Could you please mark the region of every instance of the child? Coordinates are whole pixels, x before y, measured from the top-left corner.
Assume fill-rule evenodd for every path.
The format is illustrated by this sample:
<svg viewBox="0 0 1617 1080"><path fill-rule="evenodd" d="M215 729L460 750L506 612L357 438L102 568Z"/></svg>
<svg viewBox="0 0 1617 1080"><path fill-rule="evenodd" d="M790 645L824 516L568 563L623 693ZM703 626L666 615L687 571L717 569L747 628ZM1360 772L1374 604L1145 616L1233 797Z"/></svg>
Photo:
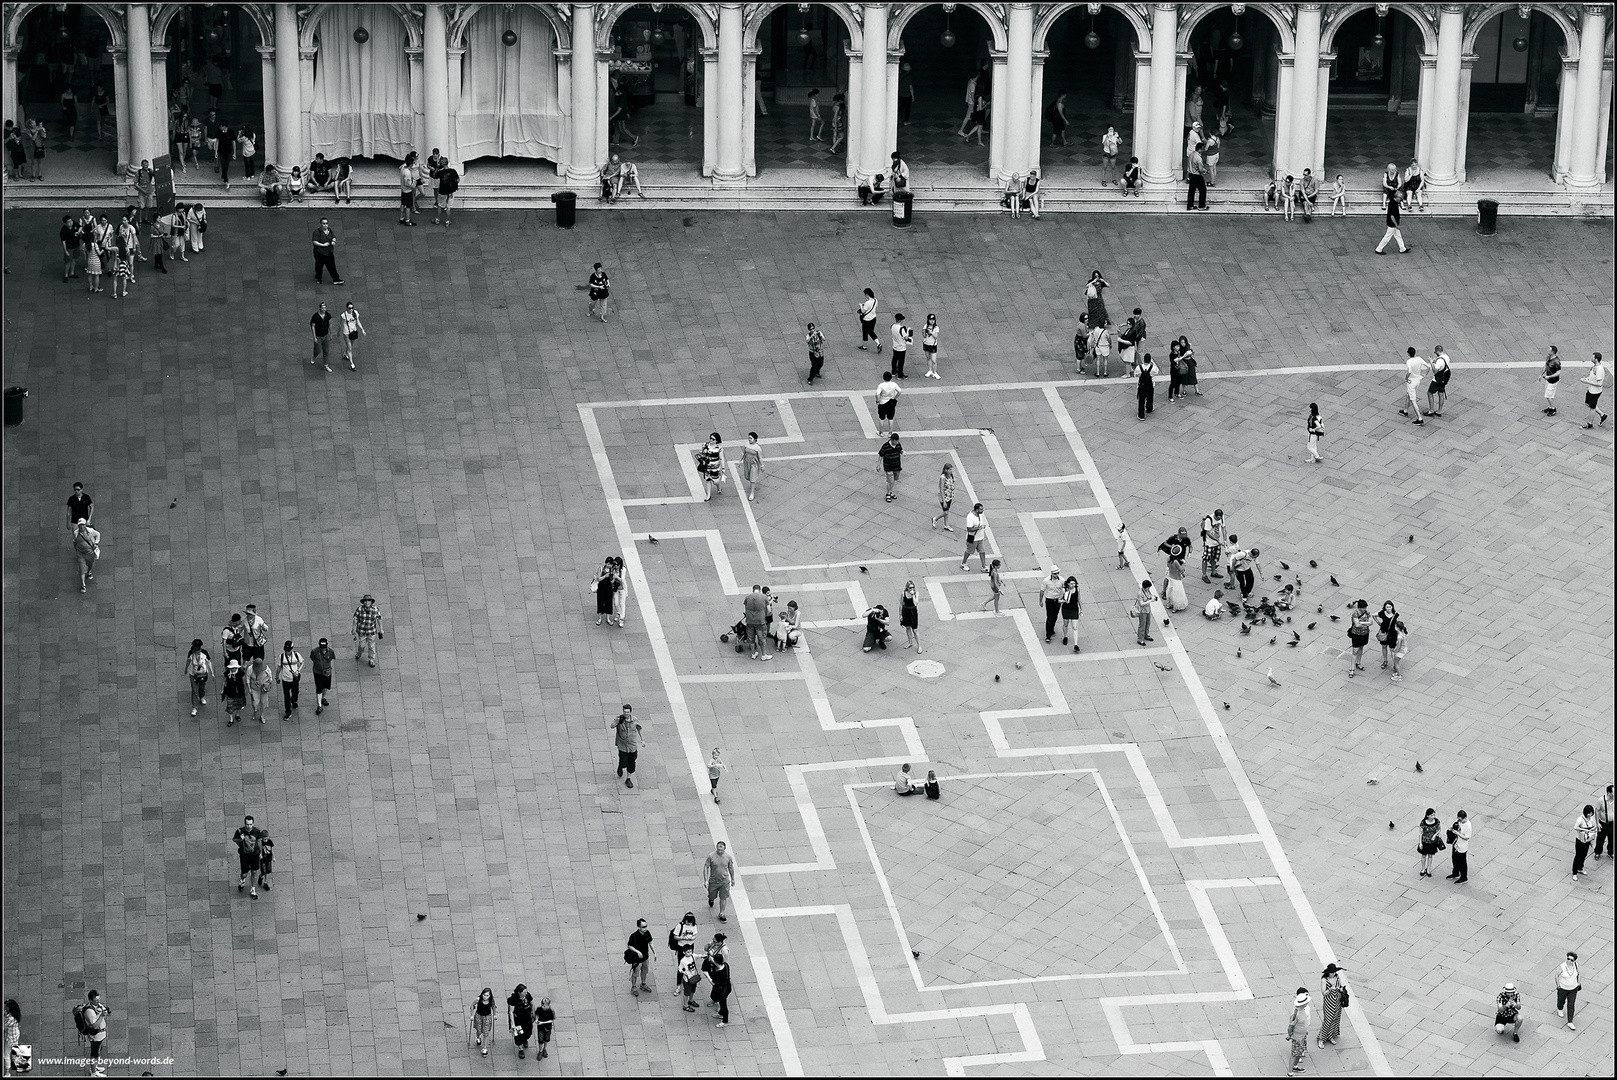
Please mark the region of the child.
<svg viewBox="0 0 1617 1080"><path fill-rule="evenodd" d="M1291 584L1286 584L1283 588L1277 602L1278 609L1283 611L1292 609L1295 599L1295 587Z"/></svg>
<svg viewBox="0 0 1617 1080"><path fill-rule="evenodd" d="M678 964L678 975L679 989L684 995L683 1011L689 1013L699 1011L693 1000L701 980L701 973L697 966L693 949L682 952Z"/></svg>
<svg viewBox="0 0 1617 1080"><path fill-rule="evenodd" d="M1117 543L1118 569L1127 569L1127 564L1125 550L1128 539L1125 523L1120 523L1116 533Z"/></svg>
<svg viewBox="0 0 1617 1080"><path fill-rule="evenodd" d="M274 844L272 839L260 829L259 886L267 892L271 886L270 878L273 871L274 853Z"/></svg>
<svg viewBox="0 0 1617 1080"><path fill-rule="evenodd" d="M1281 187L1277 178L1271 176L1266 187L1264 195L1264 208L1266 212L1271 209L1281 209Z"/></svg>
<svg viewBox="0 0 1617 1080"><path fill-rule="evenodd" d="M1213 598L1209 600L1202 613L1205 619L1217 621L1224 615L1222 599L1224 595L1223 590L1215 590Z"/></svg>
<svg viewBox="0 0 1617 1080"><path fill-rule="evenodd" d="M1337 174L1332 192L1332 205L1331 216L1347 216L1346 205L1346 187L1344 178L1342 174Z"/></svg>
<svg viewBox="0 0 1617 1080"><path fill-rule="evenodd" d="M810 118L810 141L823 141L820 134L823 127L823 120L820 113L818 99L819 89L810 89L808 99Z"/></svg>
<svg viewBox="0 0 1617 1080"><path fill-rule="evenodd" d="M717 794L717 790L722 772L728 767L721 759L721 749L715 746L708 764L708 773L711 791L715 804L719 804L721 800Z"/></svg>

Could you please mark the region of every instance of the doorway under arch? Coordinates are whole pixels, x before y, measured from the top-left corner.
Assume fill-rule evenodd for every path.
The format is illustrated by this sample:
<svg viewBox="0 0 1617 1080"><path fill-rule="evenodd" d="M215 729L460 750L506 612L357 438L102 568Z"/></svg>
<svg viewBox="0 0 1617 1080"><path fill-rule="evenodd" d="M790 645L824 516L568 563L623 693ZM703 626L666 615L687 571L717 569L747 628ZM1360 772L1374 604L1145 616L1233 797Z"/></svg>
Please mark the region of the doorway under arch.
<svg viewBox="0 0 1617 1080"><path fill-rule="evenodd" d="M458 109L451 118L452 159L468 162L546 163L552 172L563 164L567 122L562 108L555 27L542 12L530 4L487 4L474 11L464 26L457 26L453 45L464 49L458 71L451 67L451 80L459 82Z"/></svg>
<svg viewBox="0 0 1617 1080"><path fill-rule="evenodd" d="M1561 125L1567 121L1560 104L1563 80L1575 80L1579 42L1576 27L1555 9L1528 11L1525 19L1516 5L1498 5L1498 11L1486 13L1468 30L1464 54L1477 57L1472 66L1462 169L1464 178L1548 177L1557 182L1564 180L1568 162L1558 159ZM1563 54L1572 62L1570 68L1563 64Z"/></svg>
<svg viewBox="0 0 1617 1080"><path fill-rule="evenodd" d="M679 174L700 173L716 155L707 123L707 56L716 44L716 28L699 5L667 4L619 4L608 10L598 30L597 49L609 51L608 70L598 108L598 124L606 133L607 152L620 154L642 166L663 167Z"/></svg>
<svg viewBox="0 0 1617 1080"><path fill-rule="evenodd" d="M1357 174L1361 183L1373 180L1390 161L1403 169L1417 152L1419 102L1423 54L1435 56L1435 33L1409 13L1393 6L1384 17L1368 4L1359 11L1333 13L1324 29L1322 52L1335 54L1330 73L1324 149L1324 176Z"/></svg>
<svg viewBox="0 0 1617 1080"><path fill-rule="evenodd" d="M750 173L766 173L772 169L805 169L829 171L840 177L846 173L851 112L849 106L849 50L857 51L857 22L850 22L846 4L790 4L758 5L747 17L742 48L756 52L755 97L751 122ZM819 91L815 98L821 119L818 139L811 138L810 91ZM833 119L840 104L842 138L833 151Z"/></svg>
<svg viewBox="0 0 1617 1080"><path fill-rule="evenodd" d="M7 45L17 49L17 115L11 117L20 127L30 118L44 123L47 137L43 175L52 182L101 181L129 156L129 132L119 130L116 119L118 88L112 48L122 46L121 33L110 10L97 4L34 4L8 14ZM105 97L105 117L96 102L98 89ZM72 94L72 112L63 105L65 93ZM70 127L66 121L75 112L77 122Z"/></svg>
<svg viewBox="0 0 1617 1080"><path fill-rule="evenodd" d="M1034 158L1051 181L1104 182L1101 142L1109 126L1116 129L1120 139L1119 162L1142 153L1136 143L1140 130L1134 102L1138 65L1134 53L1147 52L1146 27L1110 4L1092 16L1084 4L1055 5L1055 10L1036 17L1033 45L1036 55L1045 51L1042 80L1036 76L1035 86L1043 85L1039 107L1041 148ZM1065 122L1065 129L1057 133L1058 122Z"/></svg>
<svg viewBox="0 0 1617 1080"><path fill-rule="evenodd" d="M986 173L990 155L990 137L994 121L991 54L999 44L993 27L973 5L959 4L949 13L942 4L929 4L911 12L902 25L892 28L902 44L899 79L900 93L907 82L913 87L913 101L905 124L903 107L900 103L896 148L910 166L961 167ZM981 121L979 134L976 120L968 114L966 96L968 88L973 90Z"/></svg>
<svg viewBox="0 0 1617 1080"><path fill-rule="evenodd" d="M266 97L259 47L265 44L265 29L242 4L201 5L179 4L161 13L154 27L154 40L167 47L166 72L169 112L167 120L171 161L180 164L176 136L192 115L202 120L206 139L213 139L219 121L238 133L251 132L255 138L260 162L267 156L264 113ZM213 154L199 147L195 157L202 170L220 171Z"/></svg>
<svg viewBox="0 0 1617 1080"><path fill-rule="evenodd" d="M1283 115L1282 58L1289 58L1295 50L1290 30L1267 5L1250 5L1238 16L1231 7L1205 5L1180 32L1179 133L1175 172L1182 177L1191 124L1200 122L1205 133L1219 133L1221 146L1215 174L1209 177L1209 187L1238 180L1250 184L1263 184L1275 169L1278 150L1278 118Z"/></svg>

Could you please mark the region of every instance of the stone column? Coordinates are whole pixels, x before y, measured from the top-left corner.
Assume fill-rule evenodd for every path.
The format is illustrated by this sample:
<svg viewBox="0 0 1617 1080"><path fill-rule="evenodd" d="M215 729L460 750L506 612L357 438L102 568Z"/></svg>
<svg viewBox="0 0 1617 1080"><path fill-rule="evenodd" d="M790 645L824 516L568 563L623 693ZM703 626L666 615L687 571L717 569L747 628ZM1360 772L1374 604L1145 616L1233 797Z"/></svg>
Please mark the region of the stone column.
<svg viewBox="0 0 1617 1080"><path fill-rule="evenodd" d="M747 177L757 176L755 148L758 86L757 63L761 50L755 46L743 50L743 73L742 86L743 106L742 145L744 156L744 170Z"/></svg>
<svg viewBox="0 0 1617 1080"><path fill-rule="evenodd" d="M166 46L152 47L150 63L147 68L150 75L153 98L152 104L153 134L152 159L155 163L157 157L169 154L172 148L168 132L168 97L166 71L166 64L169 51Z"/></svg>
<svg viewBox="0 0 1617 1080"><path fill-rule="evenodd" d="M425 111L424 60L422 48L406 47L406 54L409 66L409 78L411 106L413 117L411 144L424 161L428 151L423 147L426 137Z"/></svg>
<svg viewBox="0 0 1617 1080"><path fill-rule="evenodd" d="M132 133L128 70L127 49L111 48L114 62L114 113L117 132L117 171L121 174L129 164L138 165L139 160L135 155Z"/></svg>
<svg viewBox="0 0 1617 1080"><path fill-rule="evenodd" d="M299 107L297 135L300 158L306 161L312 160L313 148L310 116L314 99L315 64L319 49L312 47L305 49L300 46L298 52L298 63Z"/></svg>
<svg viewBox="0 0 1617 1080"><path fill-rule="evenodd" d="M1175 44L1177 10L1174 4L1158 3L1152 6L1151 60L1149 86L1150 117L1145 153L1141 154L1144 177L1148 182L1161 185L1172 184L1175 178L1175 165L1178 155L1178 134L1182 117L1174 115L1176 100L1175 86L1177 61Z"/></svg>
<svg viewBox="0 0 1617 1080"><path fill-rule="evenodd" d="M1578 62L1569 59L1563 54L1560 59L1561 69L1558 91L1557 124L1555 153L1550 175L1555 182L1564 184L1569 174L1574 110L1578 81L1577 76Z"/></svg>
<svg viewBox="0 0 1617 1080"><path fill-rule="evenodd" d="M1600 95L1600 116L1598 124L1599 138L1596 155L1596 178L1601 184L1610 180L1606 166L1608 141L1610 133L1614 83L1614 58L1609 56L1603 59Z"/></svg>
<svg viewBox="0 0 1617 1080"><path fill-rule="evenodd" d="M261 59L261 75L263 91L263 128L259 145L259 155L263 169L277 161L279 128L274 92L276 84L275 46L260 45L256 47Z"/></svg>
<svg viewBox="0 0 1617 1080"><path fill-rule="evenodd" d="M467 168L459 152L458 139L458 115L460 111L464 56L466 51L463 47L446 49L448 121L450 146L445 148L445 153L454 167L465 177ZM558 61L558 99L562 102L571 102L571 87L569 77L571 62L571 50L558 48L553 51ZM555 168L558 176L566 176L566 161L556 162ZM561 156L565 159L568 153L564 144Z"/></svg>
<svg viewBox="0 0 1617 1080"><path fill-rule="evenodd" d="M1042 121L1044 106L1044 85L1045 63L1049 53L1044 50L1034 51L1031 58L1032 72L1032 83L1029 104L1029 137L1026 164L1027 169L1040 168L1042 163Z"/></svg>
<svg viewBox="0 0 1617 1080"><path fill-rule="evenodd" d="M1135 75L1133 82L1133 124L1129 143L1119 151L1119 168L1125 167L1131 155L1140 157L1143 167L1149 135L1151 112L1149 97L1151 81L1150 77L1151 53L1136 50L1133 54Z"/></svg>
<svg viewBox="0 0 1617 1080"><path fill-rule="evenodd" d="M1008 122L1002 110L1006 108L1008 95L1007 84L1007 53L990 49L991 71L991 98L989 142L989 176L991 180L1002 182L1010 174L1005 170Z"/></svg>
<svg viewBox="0 0 1617 1080"><path fill-rule="evenodd" d="M160 141L154 136L153 125L154 98L152 80L149 4L128 4L126 8L128 111L131 133L130 161L137 165L142 160L153 160L161 154Z"/></svg>
<svg viewBox="0 0 1617 1080"><path fill-rule="evenodd" d="M1435 55L1421 54L1419 58L1421 64L1416 113L1416 156L1427 167L1429 175L1434 132L1435 100L1437 83L1436 74L1437 59Z"/></svg>
<svg viewBox="0 0 1617 1080"><path fill-rule="evenodd" d="M859 178L864 117L862 105L863 99L863 51L851 49L851 45L843 51L848 62L848 85L845 104L845 175L849 178Z"/></svg>
<svg viewBox="0 0 1617 1080"><path fill-rule="evenodd" d="M719 148L719 127L717 99L721 89L718 76L719 64L719 52L717 48L702 47L699 51L702 61L703 78L699 106L702 110L704 134L702 176L715 177ZM604 126L606 109L602 109Z"/></svg>
<svg viewBox="0 0 1617 1080"><path fill-rule="evenodd" d="M434 147L447 152L446 156L456 160L459 156L451 142L449 124L447 50L447 29L443 4L428 2L424 8L422 70L424 82L423 104L425 116L425 145L423 156Z"/></svg>
<svg viewBox="0 0 1617 1080"><path fill-rule="evenodd" d="M276 3L274 12L277 55L273 88L277 138L273 158L266 156L266 161L272 160L280 167L288 170L295 165L306 164L309 160L302 135L301 76L296 9L293 3ZM265 93L269 94L271 84L266 83Z"/></svg>
<svg viewBox="0 0 1617 1080"><path fill-rule="evenodd" d="M1006 101L1002 104L996 100L995 117L1007 127L1002 168L1005 174L1025 173L1035 158L1040 129L1035 119L1037 106L1033 97L1033 5L1029 3L1009 3L1007 7Z"/></svg>
<svg viewBox="0 0 1617 1080"><path fill-rule="evenodd" d="M566 156L566 178L570 182L582 185L596 183L599 178L599 163L595 153L597 122L597 90L594 10L592 4L573 4L571 24L572 40L570 82L570 118Z"/></svg>
<svg viewBox="0 0 1617 1080"><path fill-rule="evenodd" d="M1273 156L1270 165L1274 175L1282 176L1289 171L1300 176L1300 168L1292 168L1293 91L1298 75L1295 54L1283 54L1275 58L1277 72L1275 97Z"/></svg>
<svg viewBox="0 0 1617 1080"><path fill-rule="evenodd" d="M593 137L588 150L588 157L598 169L606 164L610 157L610 64L612 57L611 41L596 43L594 74L594 120ZM703 160L702 175L711 175L713 136L711 132L707 133L706 153ZM711 122L711 114L704 106L704 119ZM713 50L703 50L704 57ZM575 57L579 54L575 44ZM581 76L582 72L575 72L575 76Z"/></svg>
<svg viewBox="0 0 1617 1080"><path fill-rule="evenodd" d="M1453 185L1460 181L1457 157L1462 73L1464 18L1462 4L1444 4L1438 17L1438 45L1434 73L1433 100L1426 101L1423 84L1421 106L1430 116L1429 160L1422 158L1429 182L1436 186Z"/></svg>
<svg viewBox="0 0 1617 1080"><path fill-rule="evenodd" d="M1320 57L1321 4L1298 4L1296 14L1293 86L1285 107L1291 115L1288 170L1300 178L1304 167L1315 167L1314 157L1319 109L1319 84L1318 73Z"/></svg>
<svg viewBox="0 0 1617 1080"><path fill-rule="evenodd" d="M897 105L889 99L887 83L888 4L868 3L863 5L863 57L861 66L860 113L858 160L855 177L863 182L886 168L890 151L887 142L888 114ZM854 148L850 143L850 158Z"/></svg>
<svg viewBox="0 0 1617 1080"><path fill-rule="evenodd" d="M1189 126L1187 120L1188 78L1189 66L1193 58L1191 52L1176 53L1174 81L1174 109L1176 140L1174 167L1175 179L1183 181L1188 163L1187 149Z"/></svg>
<svg viewBox="0 0 1617 1080"><path fill-rule="evenodd" d="M1605 5L1587 4L1583 6L1577 73L1577 89L1574 103L1569 166L1568 186L1575 189L1593 189L1600 184L1604 168L1599 156L1602 143L1602 113L1610 114L1602 102L1605 30L1607 14Z"/></svg>
<svg viewBox="0 0 1617 1080"><path fill-rule="evenodd" d="M1331 69L1336 57L1335 53L1320 53L1317 93L1317 111L1316 115L1313 152L1309 167L1313 169L1322 189L1326 186L1323 168L1329 100L1329 85Z"/></svg>
<svg viewBox="0 0 1617 1080"><path fill-rule="evenodd" d="M4 83L0 90L4 103L0 103L0 118L14 120L19 127L24 123L26 117L18 112L19 99L17 92L19 69L19 47L12 46L4 48L3 57L3 73Z"/></svg>
<svg viewBox="0 0 1617 1080"><path fill-rule="evenodd" d="M738 3L721 3L719 7L717 86L714 95L717 100L718 155L713 174L715 183L742 182L746 176L743 141L745 117L752 107L752 102L744 99L744 70L742 37L743 5Z"/></svg>
<svg viewBox="0 0 1617 1080"><path fill-rule="evenodd" d="M889 170L891 162L890 156L897 148L898 131L897 108L897 97L900 69L904 54L903 45L901 41L898 50L886 50L886 88L888 108L884 115L883 138L885 149L883 159L874 168L885 174Z"/></svg>
<svg viewBox="0 0 1617 1080"><path fill-rule="evenodd" d="M1472 74L1478 57L1472 53L1462 57L1461 73L1457 114L1456 147L1456 173L1458 182L1463 183L1467 180L1466 159Z"/></svg>

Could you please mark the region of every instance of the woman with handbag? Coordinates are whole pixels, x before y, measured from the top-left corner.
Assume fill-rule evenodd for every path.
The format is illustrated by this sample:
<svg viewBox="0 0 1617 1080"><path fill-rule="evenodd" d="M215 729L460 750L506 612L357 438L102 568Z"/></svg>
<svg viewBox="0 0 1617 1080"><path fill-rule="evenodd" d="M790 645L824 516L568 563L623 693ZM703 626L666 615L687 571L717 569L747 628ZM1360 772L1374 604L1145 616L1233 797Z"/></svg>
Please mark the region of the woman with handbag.
<svg viewBox="0 0 1617 1080"><path fill-rule="evenodd" d="M1322 1047L1328 1044L1334 1045L1340 1034L1341 1014L1349 999L1348 991L1340 976L1341 969L1332 962L1322 971L1322 1018L1317 1034L1317 1045Z"/></svg>
<svg viewBox="0 0 1617 1080"><path fill-rule="evenodd" d="M1427 808L1424 816L1420 823L1420 840L1417 848L1421 858L1421 866L1420 877L1431 877L1434 855L1446 845L1439 834L1442 827L1434 808Z"/></svg>
<svg viewBox="0 0 1617 1080"><path fill-rule="evenodd" d="M605 618L610 626L614 619L615 569L613 559L610 555L604 562L602 567L590 584L590 591L594 594L596 601L597 619L595 625L600 626Z"/></svg>
<svg viewBox="0 0 1617 1080"><path fill-rule="evenodd" d="M1191 388L1197 396L1202 396L1197 379L1197 360L1194 349L1187 336L1181 335L1177 341L1181 349L1180 361L1182 370L1179 379L1182 398L1185 388Z"/></svg>
<svg viewBox="0 0 1617 1080"><path fill-rule="evenodd" d="M1388 600L1384 604L1377 618L1379 629L1376 637L1383 650L1382 668L1387 669L1391 661L1391 677L1393 681L1401 681L1402 677L1398 669L1398 663L1408 652L1408 631L1392 601Z"/></svg>
<svg viewBox="0 0 1617 1080"><path fill-rule="evenodd" d="M1350 604L1350 624L1348 630L1353 666L1349 674L1350 679L1365 669L1362 663L1363 651L1369 642L1372 617L1368 610L1367 601L1360 599Z"/></svg>

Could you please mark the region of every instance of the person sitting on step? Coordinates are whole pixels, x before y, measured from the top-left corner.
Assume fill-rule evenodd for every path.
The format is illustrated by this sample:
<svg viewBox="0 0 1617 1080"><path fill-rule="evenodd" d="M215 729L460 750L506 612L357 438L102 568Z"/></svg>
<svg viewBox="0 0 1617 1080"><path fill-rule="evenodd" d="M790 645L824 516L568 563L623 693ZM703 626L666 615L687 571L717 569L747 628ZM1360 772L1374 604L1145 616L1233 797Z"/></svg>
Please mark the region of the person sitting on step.
<svg viewBox="0 0 1617 1080"><path fill-rule="evenodd" d="M879 204L886 191L885 177L881 174L875 174L870 182L858 184L857 190L862 205L872 205Z"/></svg>

